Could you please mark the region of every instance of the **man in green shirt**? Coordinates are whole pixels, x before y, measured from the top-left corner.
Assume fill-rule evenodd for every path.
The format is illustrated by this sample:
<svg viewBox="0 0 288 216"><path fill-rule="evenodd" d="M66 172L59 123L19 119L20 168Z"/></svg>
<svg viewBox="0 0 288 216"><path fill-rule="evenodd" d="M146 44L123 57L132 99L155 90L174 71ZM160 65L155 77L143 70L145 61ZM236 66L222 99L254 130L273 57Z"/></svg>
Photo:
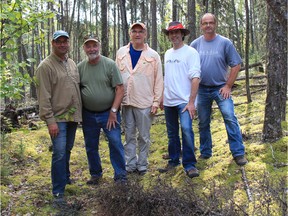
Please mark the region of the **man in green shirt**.
<svg viewBox="0 0 288 216"><path fill-rule="evenodd" d="M94 35L85 37L83 48L88 58L78 64L78 68L80 75L80 86L83 105L83 130L85 142L85 146L88 159L89 167L91 178L87 183L88 184L97 185L102 176L102 171L101 160L98 152L100 132L102 128L108 140L110 152L110 160L114 169L114 180L117 182L124 182L127 180L125 167L124 148L121 139L120 114L119 109L124 93L123 83L121 75L114 61L100 54L101 44L99 40Z"/></svg>

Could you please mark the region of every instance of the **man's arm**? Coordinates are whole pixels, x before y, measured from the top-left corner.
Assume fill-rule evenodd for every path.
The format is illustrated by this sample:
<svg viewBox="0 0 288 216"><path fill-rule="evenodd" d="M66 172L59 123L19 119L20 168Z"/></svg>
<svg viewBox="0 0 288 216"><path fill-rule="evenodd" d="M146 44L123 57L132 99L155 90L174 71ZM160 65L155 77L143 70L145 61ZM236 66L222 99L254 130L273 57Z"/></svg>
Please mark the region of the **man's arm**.
<svg viewBox="0 0 288 216"><path fill-rule="evenodd" d="M191 89L189 101L187 105L185 107L182 112L185 112L187 109L189 113L191 119L194 119L196 111L195 102L195 101L197 94L199 86L199 82L200 82L198 77L194 77L196 78L192 78L191 83Z"/></svg>
<svg viewBox="0 0 288 216"><path fill-rule="evenodd" d="M224 87L222 87L219 91L221 95L222 95L224 99L230 98L231 94L231 90L233 86L234 82L235 82L238 75L239 70L240 72L241 65L239 64L235 66L230 69L230 73L227 81Z"/></svg>
<svg viewBox="0 0 288 216"><path fill-rule="evenodd" d="M115 112L110 111L109 118L107 124L107 129L110 130L112 126L114 129L117 123L118 124L120 123L118 122L117 121L117 113L121 103L124 96L124 87L122 83L121 85L117 85L115 89L115 97L113 102L112 107L113 108L117 109L117 112L113 113Z"/></svg>

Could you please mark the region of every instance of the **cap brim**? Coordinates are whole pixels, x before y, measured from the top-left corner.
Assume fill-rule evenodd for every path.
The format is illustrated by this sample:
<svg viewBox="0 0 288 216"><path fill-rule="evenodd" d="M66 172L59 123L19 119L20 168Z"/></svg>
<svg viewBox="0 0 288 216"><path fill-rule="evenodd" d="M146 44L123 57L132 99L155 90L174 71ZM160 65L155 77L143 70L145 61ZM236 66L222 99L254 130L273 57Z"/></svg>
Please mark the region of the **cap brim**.
<svg viewBox="0 0 288 216"><path fill-rule="evenodd" d="M100 43L100 41L97 41L99 40L92 38L88 38L90 39L85 40L83 44L85 44L90 41L97 42L95 43Z"/></svg>
<svg viewBox="0 0 288 216"><path fill-rule="evenodd" d="M69 39L69 36L65 35L59 35L54 38L52 39L54 40L58 39L60 37L65 37Z"/></svg>

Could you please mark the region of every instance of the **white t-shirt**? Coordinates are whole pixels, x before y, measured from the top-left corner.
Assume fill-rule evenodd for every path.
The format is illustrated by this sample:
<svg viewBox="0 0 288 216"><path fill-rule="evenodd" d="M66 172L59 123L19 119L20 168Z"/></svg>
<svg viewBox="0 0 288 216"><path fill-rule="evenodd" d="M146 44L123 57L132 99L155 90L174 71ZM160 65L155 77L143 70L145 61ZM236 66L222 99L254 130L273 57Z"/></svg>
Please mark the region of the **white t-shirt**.
<svg viewBox="0 0 288 216"><path fill-rule="evenodd" d="M191 91L191 82L192 78L200 78L200 58L198 52L193 48L185 44L184 46L176 50L172 48L166 51L164 58L164 106L168 106L171 107L179 105L179 104L188 103Z"/></svg>

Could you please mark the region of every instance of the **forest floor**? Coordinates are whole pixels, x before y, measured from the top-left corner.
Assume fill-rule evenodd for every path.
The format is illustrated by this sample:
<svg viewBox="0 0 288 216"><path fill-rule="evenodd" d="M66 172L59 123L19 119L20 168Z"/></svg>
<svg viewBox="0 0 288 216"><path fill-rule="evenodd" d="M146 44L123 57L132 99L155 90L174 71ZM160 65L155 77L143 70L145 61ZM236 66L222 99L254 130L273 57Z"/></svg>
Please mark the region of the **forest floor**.
<svg viewBox="0 0 288 216"><path fill-rule="evenodd" d="M151 143L148 172L143 176L133 174L128 176L129 180L128 185L116 185L113 180L113 169L110 162L108 144L102 135L99 149L103 168L103 178L99 185L95 186L86 185L86 181L90 179L81 126L77 131L75 144L71 156L71 176L76 182L66 186L65 196L70 208L58 209L52 208L51 180L50 176L51 158L51 142L45 125L41 122L37 122L38 130L30 130L25 126L11 133L1 135L1 215L85 215L109 216L114 215L226 215L287 215L287 144L288 140L287 125L283 124L284 132L284 137L273 143L262 143L262 132L264 116L266 93L265 89L253 86L252 102L247 104L244 81L239 81L233 92L233 98L236 105L235 109L241 128L246 149L246 156L249 162L244 168L236 165L229 150L225 128L221 115L214 103L213 115L211 127L213 139L213 156L207 160L198 160L197 167L200 172L200 177L189 179L184 172L182 166L178 166L175 170L161 175L157 169L166 165L167 160L162 159L162 155L167 153L167 135L164 117L160 111L151 129ZM195 137L195 146L199 149L198 119L193 122ZM265 80L256 79L251 84L264 84ZM196 158L201 154L196 150Z"/></svg>

